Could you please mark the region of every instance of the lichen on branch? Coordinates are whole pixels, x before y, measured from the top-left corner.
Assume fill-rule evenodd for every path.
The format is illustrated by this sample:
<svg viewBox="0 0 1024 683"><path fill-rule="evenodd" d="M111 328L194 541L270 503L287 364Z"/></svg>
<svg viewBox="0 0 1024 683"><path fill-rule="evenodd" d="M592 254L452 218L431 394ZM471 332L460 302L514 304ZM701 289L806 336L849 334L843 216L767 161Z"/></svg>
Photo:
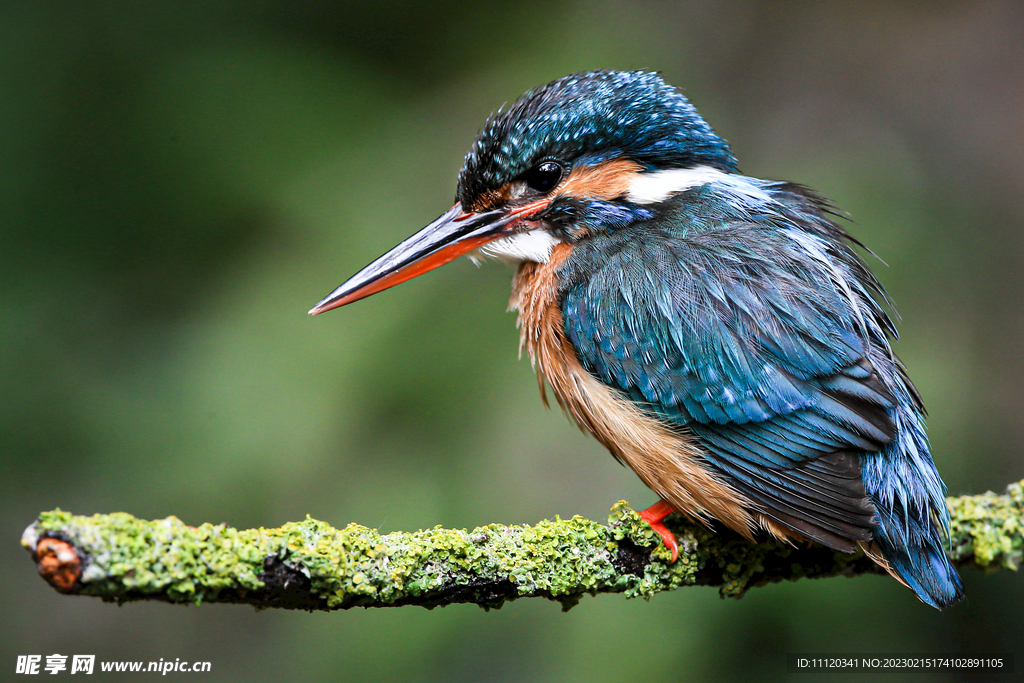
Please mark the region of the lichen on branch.
<svg viewBox="0 0 1024 683"><path fill-rule="evenodd" d="M567 610L585 594L616 593L645 598L686 585L718 586L723 596L740 596L749 588L778 580L881 572L877 566L861 554L848 555L816 545L794 547L769 540L755 545L728 531L715 532L680 520L669 524L679 538L680 560L669 565L670 556L654 532L624 501L614 505L606 525L582 518L546 520L531 526L486 525L471 531L441 528L386 534L353 523L339 529L311 518L272 529L239 530L225 525L188 526L175 517L145 522L125 513L82 517L58 510L43 513L21 538L44 578L58 591L120 602L145 599L179 603L230 602L269 607L333 610L354 607L417 605L431 607L467 601L489 608L520 597L544 597L559 601ZM991 493L949 499L952 518L950 554L956 564L984 569L1018 568L1024 549L1024 481L1000 495Z"/></svg>

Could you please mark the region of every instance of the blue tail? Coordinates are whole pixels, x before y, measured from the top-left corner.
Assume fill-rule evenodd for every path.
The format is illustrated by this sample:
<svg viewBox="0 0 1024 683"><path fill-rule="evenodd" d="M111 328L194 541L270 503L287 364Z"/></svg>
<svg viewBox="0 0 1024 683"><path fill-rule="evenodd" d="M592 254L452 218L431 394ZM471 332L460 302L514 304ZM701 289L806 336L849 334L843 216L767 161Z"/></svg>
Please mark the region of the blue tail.
<svg viewBox="0 0 1024 683"><path fill-rule="evenodd" d="M905 515L901 505L891 510L884 509L873 495L878 512L879 525L876 531L875 540L882 554L889 562L893 570L917 595L922 601L936 608L943 608L959 602L964 596L963 586L957 571L950 563L944 551L945 532L933 519L921 520L913 514Z"/></svg>
<svg viewBox="0 0 1024 683"><path fill-rule="evenodd" d="M862 473L866 491L876 506L878 520L874 541L894 572L913 590L922 601L936 608L944 608L961 600L964 596L962 581L946 555L944 548L948 540L949 516L944 497L945 487L931 459L920 413L906 407L911 402L901 402L891 415L897 426L897 437L879 453L862 457Z"/></svg>

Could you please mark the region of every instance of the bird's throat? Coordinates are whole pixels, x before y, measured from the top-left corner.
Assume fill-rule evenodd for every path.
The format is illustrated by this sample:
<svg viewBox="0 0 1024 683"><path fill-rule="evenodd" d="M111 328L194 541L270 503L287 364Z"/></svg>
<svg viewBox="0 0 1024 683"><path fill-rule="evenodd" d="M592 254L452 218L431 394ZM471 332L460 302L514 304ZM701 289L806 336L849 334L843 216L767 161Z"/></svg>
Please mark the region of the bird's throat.
<svg viewBox="0 0 1024 683"><path fill-rule="evenodd" d="M516 233L489 243L477 250L477 256L495 258L511 264L518 264L523 262L546 263L551 259L553 248L561 242L544 228L537 228L528 231Z"/></svg>

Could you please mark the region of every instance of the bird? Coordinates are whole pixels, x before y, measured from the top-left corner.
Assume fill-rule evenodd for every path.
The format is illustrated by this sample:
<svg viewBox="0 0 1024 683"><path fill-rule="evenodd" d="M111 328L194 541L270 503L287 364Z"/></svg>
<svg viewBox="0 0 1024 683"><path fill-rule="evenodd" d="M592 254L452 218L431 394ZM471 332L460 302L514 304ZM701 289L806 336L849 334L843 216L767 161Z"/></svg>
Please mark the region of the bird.
<svg viewBox="0 0 1024 683"><path fill-rule="evenodd" d="M964 598L962 581L943 550L950 537L944 485L930 454L921 397L890 345L898 336L886 291L859 250L874 255L839 224L844 215L825 198L803 185L742 175L728 142L717 134L682 93L653 71L596 70L571 74L535 88L490 116L473 142L458 175L455 204L434 221L362 269L320 301L309 313L315 315L360 300L467 255L475 260L494 258L514 265L510 309L517 311L521 345L532 359L545 404L547 385L564 411L657 494L659 501L641 513L677 560L679 543L663 522L673 512L704 525L723 525L751 541L772 537L790 544L815 542L844 553L863 552L932 607L944 608Z"/></svg>

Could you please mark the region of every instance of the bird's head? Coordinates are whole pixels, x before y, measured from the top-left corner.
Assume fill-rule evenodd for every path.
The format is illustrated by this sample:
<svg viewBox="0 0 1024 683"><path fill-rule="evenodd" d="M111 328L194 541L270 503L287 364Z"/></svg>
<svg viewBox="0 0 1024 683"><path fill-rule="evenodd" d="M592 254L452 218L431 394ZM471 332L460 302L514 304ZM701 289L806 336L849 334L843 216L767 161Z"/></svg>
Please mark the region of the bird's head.
<svg viewBox="0 0 1024 683"><path fill-rule="evenodd" d="M507 110L492 116L475 140L459 175L455 205L438 219L367 266L323 299L309 313L317 314L369 296L472 252L514 260L547 261L552 246L560 242L575 242L599 230L613 230L652 216L657 204L676 193L737 170L726 140L717 135L684 96L652 72L595 71L569 75L526 93Z"/></svg>

